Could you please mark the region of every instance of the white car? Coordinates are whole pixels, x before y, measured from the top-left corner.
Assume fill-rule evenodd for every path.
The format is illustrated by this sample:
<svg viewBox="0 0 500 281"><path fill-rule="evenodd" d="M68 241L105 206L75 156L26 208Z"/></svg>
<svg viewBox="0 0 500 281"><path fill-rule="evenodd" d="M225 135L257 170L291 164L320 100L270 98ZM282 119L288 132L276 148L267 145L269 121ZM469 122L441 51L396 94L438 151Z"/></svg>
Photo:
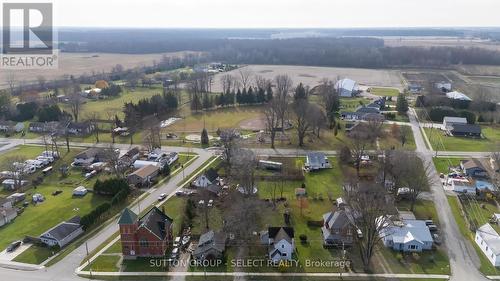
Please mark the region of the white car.
<svg viewBox="0 0 500 281"><path fill-rule="evenodd" d="M161 193L163 194L160 194L159 198L158 196L158 201L160 201L164 200L167 196L165 193Z"/></svg>

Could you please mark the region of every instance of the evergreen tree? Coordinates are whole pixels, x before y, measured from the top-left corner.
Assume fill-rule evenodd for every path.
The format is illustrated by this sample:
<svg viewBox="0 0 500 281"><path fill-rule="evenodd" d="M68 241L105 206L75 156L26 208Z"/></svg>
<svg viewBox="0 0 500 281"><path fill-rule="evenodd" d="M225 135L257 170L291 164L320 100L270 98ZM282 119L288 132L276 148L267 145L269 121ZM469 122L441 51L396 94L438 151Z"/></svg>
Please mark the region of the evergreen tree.
<svg viewBox="0 0 500 281"><path fill-rule="evenodd" d="M399 94L396 105L396 109L399 114L406 114L409 108L408 102L404 94Z"/></svg>
<svg viewBox="0 0 500 281"><path fill-rule="evenodd" d="M249 87L249 89L247 93L247 103L250 104L254 104L256 99L254 93L253 88L251 87Z"/></svg>
<svg viewBox="0 0 500 281"><path fill-rule="evenodd" d="M201 144L203 145L207 145L209 144L209 140L208 133L206 129L207 128L203 128L202 132L201 133Z"/></svg>
<svg viewBox="0 0 500 281"><path fill-rule="evenodd" d="M308 99L307 92L302 83L300 83L296 88L295 90L294 99L297 100L303 99L306 100Z"/></svg>
<svg viewBox="0 0 500 281"><path fill-rule="evenodd" d="M258 90L256 100L257 103L264 103L266 100L265 90L262 88L258 88Z"/></svg>
<svg viewBox="0 0 500 281"><path fill-rule="evenodd" d="M240 90L241 89L238 89L236 95L236 102L237 104L241 104L242 102L242 94Z"/></svg>
<svg viewBox="0 0 500 281"><path fill-rule="evenodd" d="M271 84L268 84L266 91L266 101L269 101L273 99L273 93Z"/></svg>
<svg viewBox="0 0 500 281"><path fill-rule="evenodd" d="M208 109L211 108L211 104L209 95L207 94L209 93L205 93L203 97L203 107L204 109Z"/></svg>

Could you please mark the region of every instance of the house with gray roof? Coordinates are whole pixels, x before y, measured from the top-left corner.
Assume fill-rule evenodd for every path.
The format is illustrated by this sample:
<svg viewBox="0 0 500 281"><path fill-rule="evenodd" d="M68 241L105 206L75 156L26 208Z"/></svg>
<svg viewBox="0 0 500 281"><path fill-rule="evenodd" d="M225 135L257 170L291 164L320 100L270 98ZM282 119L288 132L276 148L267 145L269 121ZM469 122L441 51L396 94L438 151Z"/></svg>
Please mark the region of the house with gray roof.
<svg viewBox="0 0 500 281"><path fill-rule="evenodd" d="M323 243L324 247L347 246L352 246L355 230L354 223L354 219L352 215L348 209L341 209L336 211L329 212L323 215L323 228L322 226Z"/></svg>
<svg viewBox="0 0 500 281"><path fill-rule="evenodd" d="M476 231L475 238L475 242L479 247L483 253L488 259L493 266L500 266L500 236L490 224L486 223L480 227Z"/></svg>
<svg viewBox="0 0 500 281"><path fill-rule="evenodd" d="M328 158L324 153L320 152L309 152L306 157L306 159L305 168L310 171L320 170L321 169L332 168L332 166L328 159Z"/></svg>
<svg viewBox="0 0 500 281"><path fill-rule="evenodd" d="M193 257L197 260L209 260L218 259L222 258L225 250L226 234L222 232L215 232L211 230L200 236L197 247L193 252Z"/></svg>
<svg viewBox="0 0 500 281"><path fill-rule="evenodd" d="M403 220L405 219L396 221L382 220L382 223L388 224L386 227L382 228L379 234L385 247L391 248L396 251L411 252L420 252L424 250L432 250L433 240L430 231L424 220Z"/></svg>
<svg viewBox="0 0 500 281"><path fill-rule="evenodd" d="M62 222L44 233L39 237L41 241L49 247L58 246L62 248L83 233L83 230L80 224L80 217L76 216L69 220Z"/></svg>
<svg viewBox="0 0 500 281"><path fill-rule="evenodd" d="M292 260L295 249L294 236L294 229L291 227L269 227L267 231L261 232L260 237L262 243L268 246L268 257L273 263L277 263L281 261L288 261Z"/></svg>

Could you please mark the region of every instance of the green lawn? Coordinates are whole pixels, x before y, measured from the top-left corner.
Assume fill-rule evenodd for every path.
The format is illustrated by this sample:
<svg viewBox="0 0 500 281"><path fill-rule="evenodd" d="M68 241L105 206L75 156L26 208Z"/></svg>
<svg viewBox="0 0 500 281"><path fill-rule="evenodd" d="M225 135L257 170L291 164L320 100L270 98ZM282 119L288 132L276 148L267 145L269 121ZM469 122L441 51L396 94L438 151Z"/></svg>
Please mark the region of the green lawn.
<svg viewBox="0 0 500 281"><path fill-rule="evenodd" d="M116 113L120 118L123 118L123 114L122 110L125 102L131 102L136 103L140 100L145 98L149 98L154 95L158 94L162 94L162 89L158 88L138 88L134 90L129 89L125 88L124 92L118 97L101 100L88 100L82 107L80 111L80 119L87 119L88 115L94 112L97 113L100 118L104 119L108 119L108 113L112 114L113 117ZM64 104L60 104L61 108L69 112L71 112L68 105Z"/></svg>
<svg viewBox="0 0 500 281"><path fill-rule="evenodd" d="M392 88L385 88L374 87L370 88L370 93L379 96L398 96L400 92L399 91L398 89Z"/></svg>
<svg viewBox="0 0 500 281"><path fill-rule="evenodd" d="M29 248L16 257L15 256L14 261L19 262L31 264L39 264L41 263L51 256L57 252L57 250L46 247L43 247L34 245Z"/></svg>
<svg viewBox="0 0 500 281"><path fill-rule="evenodd" d="M91 267L92 271L99 272L117 272L120 270L116 266L120 259L120 255L102 255L98 257L92 262L91 266L86 266L83 270L88 271Z"/></svg>
<svg viewBox="0 0 500 281"><path fill-rule="evenodd" d="M484 137L485 138L477 139L461 137L453 137L444 135L443 131L437 129L425 128L424 130L434 150L447 151L493 151L499 147L500 143L500 127L496 126L481 126Z"/></svg>
<svg viewBox="0 0 500 281"><path fill-rule="evenodd" d="M434 157L433 160L435 166L437 171L440 173L447 174L449 171L449 166L456 167L460 165L460 158L444 158Z"/></svg>
<svg viewBox="0 0 500 281"><path fill-rule="evenodd" d="M2 249L15 240L23 239L25 235L37 236L64 220L66 220L76 215L82 216L86 214L98 205L106 201L106 198L88 193L84 198L72 198L72 190L81 183L87 187L91 187L95 179L85 182L80 172L76 169L72 169L69 176L64 179L60 179L60 174L56 172L62 163L70 163L76 154L82 150L77 149L73 149L68 153L62 150L63 156L53 166L55 171L44 178L44 182L35 189L30 189L26 191L27 201L30 201L30 196L34 193L40 193L45 196L46 201L37 205L30 204L12 223L0 228L0 249ZM20 155L30 158L37 156L44 149L43 147L23 146L14 150L1 155L0 161L8 158L13 155ZM50 194L56 190L62 190L63 192L56 196ZM5 196L11 193L3 190L1 194ZM41 173L37 172L31 177L35 177Z"/></svg>

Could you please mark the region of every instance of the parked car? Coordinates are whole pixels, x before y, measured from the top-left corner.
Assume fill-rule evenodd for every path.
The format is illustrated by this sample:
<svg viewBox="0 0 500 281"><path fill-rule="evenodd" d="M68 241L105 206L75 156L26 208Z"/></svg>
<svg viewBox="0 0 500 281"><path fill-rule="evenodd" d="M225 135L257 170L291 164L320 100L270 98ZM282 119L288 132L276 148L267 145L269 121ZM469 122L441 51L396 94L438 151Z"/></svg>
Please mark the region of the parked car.
<svg viewBox="0 0 500 281"><path fill-rule="evenodd" d="M161 193L163 194L160 194L159 198L158 196L158 201L160 201L164 200L167 196L165 193Z"/></svg>
<svg viewBox="0 0 500 281"><path fill-rule="evenodd" d="M7 247L6 251L8 252L12 252L18 248L22 243L19 239L18 241L13 242Z"/></svg>
<svg viewBox="0 0 500 281"><path fill-rule="evenodd" d="M433 233L435 234L432 234L433 240L436 245L440 245L442 242L440 237L437 233Z"/></svg>
<svg viewBox="0 0 500 281"><path fill-rule="evenodd" d="M179 245L181 241L181 237L176 237L174 240L173 246L174 248L179 246Z"/></svg>
<svg viewBox="0 0 500 281"><path fill-rule="evenodd" d="M171 253L170 258L175 259L177 259L179 255L179 249L180 248L177 247L173 248L173 249Z"/></svg>

